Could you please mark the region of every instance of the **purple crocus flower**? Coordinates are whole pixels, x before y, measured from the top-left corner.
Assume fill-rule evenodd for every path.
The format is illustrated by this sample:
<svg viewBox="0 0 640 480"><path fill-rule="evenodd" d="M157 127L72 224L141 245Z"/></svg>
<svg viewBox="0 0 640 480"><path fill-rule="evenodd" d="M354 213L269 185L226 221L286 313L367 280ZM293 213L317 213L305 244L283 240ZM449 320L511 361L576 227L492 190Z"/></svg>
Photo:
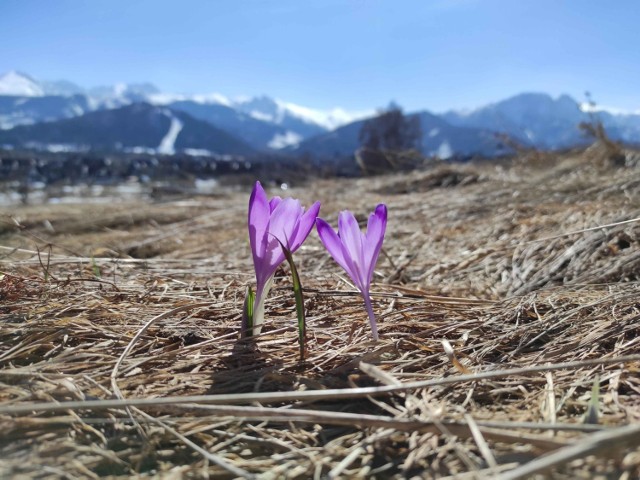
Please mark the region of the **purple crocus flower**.
<svg viewBox="0 0 640 480"><path fill-rule="evenodd" d="M374 341L378 340L377 326L371 303L369 291L375 267L384 238L387 221L387 206L381 203L369 217L366 233L362 233L354 216L350 211L344 211L339 214L338 227L338 233L325 221L319 217L316 221L317 231L325 247L334 259L347 273L362 294L369 317Z"/></svg>
<svg viewBox="0 0 640 480"><path fill-rule="evenodd" d="M264 303L272 282L276 269L286 260L282 248L283 244L292 254L300 247L309 234L314 224L320 208L320 202L316 202L305 212L298 199L274 197L269 201L260 182L256 182L249 201L248 220L249 235L254 263L257 284L254 308L253 327L253 334L259 334L264 320Z"/></svg>

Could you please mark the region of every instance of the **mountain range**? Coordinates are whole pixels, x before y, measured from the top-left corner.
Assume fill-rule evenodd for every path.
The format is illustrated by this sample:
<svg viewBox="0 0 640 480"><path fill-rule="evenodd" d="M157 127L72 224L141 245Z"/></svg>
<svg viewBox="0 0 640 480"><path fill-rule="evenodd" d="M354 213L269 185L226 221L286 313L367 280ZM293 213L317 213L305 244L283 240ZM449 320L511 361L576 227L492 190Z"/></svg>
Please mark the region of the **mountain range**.
<svg viewBox="0 0 640 480"><path fill-rule="evenodd" d="M318 159L339 160L352 155L359 145L358 136L365 119L374 116L374 111L352 113L337 108L330 111L319 111L266 96L232 99L216 94L186 96L164 93L149 83L83 88L69 81L39 81L25 74L13 71L0 76L0 146L7 148L31 148L51 150L90 150L125 151L170 154L177 152L206 155L256 155L277 151L287 155L309 155ZM543 93L524 93L468 112L450 111L438 114L424 110L410 113L420 118L422 133L421 149L424 154L446 159L455 156L495 156L509 152L498 134L505 134L522 145L543 149L563 149L588 142L578 127L579 123L596 118L602 122L611 138L630 143L640 143L640 114L622 114L595 110L592 105L581 104L566 94L555 98Z"/></svg>
<svg viewBox="0 0 640 480"><path fill-rule="evenodd" d="M182 112L144 103L134 103L122 107L90 112L83 115L56 121L17 126L8 130L0 130L0 144L9 144L36 149L79 151L92 150L166 154L170 155L180 151L197 155L203 152L238 156L249 155L256 153L252 147L230 134L204 121L196 119Z"/></svg>

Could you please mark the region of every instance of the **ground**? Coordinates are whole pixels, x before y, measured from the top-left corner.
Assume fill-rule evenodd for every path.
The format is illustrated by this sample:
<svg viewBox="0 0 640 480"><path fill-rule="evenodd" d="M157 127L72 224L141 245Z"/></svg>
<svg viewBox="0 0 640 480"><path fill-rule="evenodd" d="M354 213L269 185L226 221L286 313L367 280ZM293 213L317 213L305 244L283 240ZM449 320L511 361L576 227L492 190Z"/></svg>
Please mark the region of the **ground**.
<svg viewBox="0 0 640 480"><path fill-rule="evenodd" d="M272 186L268 193L299 197L305 205L322 200L321 216L335 226L339 210L350 209L362 223L379 202L387 203L390 222L371 291L382 339L373 343L361 297L322 247L314 231L295 257L305 292L308 338L305 361L299 360L294 298L286 266L281 269L267 302L265 330L252 340L238 340L245 289L255 281L245 222L249 189L222 186L216 195L78 205L58 204L5 207L0 229L0 478L498 478L637 478L640 474L640 286L640 170L636 156L630 154L626 165L610 164L594 149L557 155L532 155L495 162L434 166L413 172L354 179L315 179L283 191Z"/></svg>

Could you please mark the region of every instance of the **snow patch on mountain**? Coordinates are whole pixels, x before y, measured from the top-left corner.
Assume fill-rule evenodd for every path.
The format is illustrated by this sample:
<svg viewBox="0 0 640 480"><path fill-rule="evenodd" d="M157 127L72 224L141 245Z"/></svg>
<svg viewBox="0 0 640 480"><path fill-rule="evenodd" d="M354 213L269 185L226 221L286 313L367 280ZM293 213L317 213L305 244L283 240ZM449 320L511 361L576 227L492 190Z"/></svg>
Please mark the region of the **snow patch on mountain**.
<svg viewBox="0 0 640 480"><path fill-rule="evenodd" d="M0 95L37 97L44 95L44 91L41 85L37 81L25 74L15 71L10 71L0 76Z"/></svg>
<svg viewBox="0 0 640 480"><path fill-rule="evenodd" d="M45 143L36 141L24 142L23 148L40 151L48 151L54 153L79 152L86 152L90 151L90 146L86 145L71 143ZM11 147L12 150L14 146L3 146L3 148Z"/></svg>
<svg viewBox="0 0 640 480"><path fill-rule="evenodd" d="M152 148L143 146L137 146L133 147L127 147L121 150L127 153L132 153L138 155L142 155L144 154L149 155L153 155L157 153L157 149Z"/></svg>
<svg viewBox="0 0 640 480"><path fill-rule="evenodd" d="M445 160L449 158L453 155L453 151L448 141L443 141L440 145L436 153L437 157L441 159L441 160Z"/></svg>
<svg viewBox="0 0 640 480"><path fill-rule="evenodd" d="M308 122L319 125L329 130L331 130L360 119L373 116L375 112L373 110L356 112L349 112L339 107L334 108L330 110L318 110L279 100L274 100L281 110Z"/></svg>
<svg viewBox="0 0 640 480"><path fill-rule="evenodd" d="M193 96L193 100L198 103L209 104L218 104L231 107L232 103L227 97L221 94L215 92L208 94L198 94Z"/></svg>
<svg viewBox="0 0 640 480"><path fill-rule="evenodd" d="M59 80L57 81L37 81L43 90L45 95L69 96L78 95L86 95L86 90L83 88L71 82L64 80Z"/></svg>
<svg viewBox="0 0 640 480"><path fill-rule="evenodd" d="M147 99L151 104L158 105L167 105L174 102L183 101L192 101L201 104L217 104L232 107L233 103L225 96L218 93L200 94L188 95L184 94L166 93L159 92L147 95Z"/></svg>
<svg viewBox="0 0 640 480"><path fill-rule="evenodd" d="M19 124L24 125L29 125L35 123L32 119L25 118L21 118L17 119L15 115L0 115L0 130L7 130L12 128Z"/></svg>
<svg viewBox="0 0 640 480"><path fill-rule="evenodd" d="M582 112L587 113L592 113L605 112L609 113L613 115L640 115L640 109L634 110L629 110L612 107L602 105L598 105L591 103L587 102L583 102L579 104L579 108Z"/></svg>
<svg viewBox="0 0 640 480"><path fill-rule="evenodd" d="M186 155L194 157L211 157L215 156L214 152L212 152L209 150L205 149L189 148L185 148L183 151Z"/></svg>
<svg viewBox="0 0 640 480"><path fill-rule="evenodd" d="M109 86L99 86L91 88L87 90L87 95L95 98L108 104L119 106L135 101L147 100L149 96L159 93L159 90L152 83L137 83L129 84L120 82Z"/></svg>
<svg viewBox="0 0 640 480"><path fill-rule="evenodd" d="M304 138L300 135L292 131L288 131L284 134L276 134L270 142L266 145L270 148L275 149L281 149L290 146L298 145Z"/></svg>
<svg viewBox="0 0 640 480"><path fill-rule="evenodd" d="M85 113L84 109L78 105L72 105L70 109L70 115L68 116L79 116Z"/></svg>
<svg viewBox="0 0 640 480"><path fill-rule="evenodd" d="M257 110L253 110L249 112L250 116L258 120L267 122L271 123L275 123L275 119L273 115L269 114Z"/></svg>
<svg viewBox="0 0 640 480"><path fill-rule="evenodd" d="M124 83L116 83L113 87L113 94L118 97L122 97L127 91L127 85Z"/></svg>
<svg viewBox="0 0 640 480"><path fill-rule="evenodd" d="M362 118L372 116L374 111L349 112L339 107L329 110L314 109L278 99L273 99L264 95L256 97L240 97L235 99L232 106L257 119L280 125L286 124L289 119L294 118L307 124L318 126L326 130L331 130Z"/></svg>
<svg viewBox="0 0 640 480"><path fill-rule="evenodd" d="M160 154L171 155L175 153L175 142L179 134L183 127L183 123L169 111L162 112L171 119L171 123L168 131L158 146L157 151Z"/></svg>
<svg viewBox="0 0 640 480"><path fill-rule="evenodd" d="M44 150L54 153L63 153L83 151L90 151L88 146L73 144L47 144L44 146Z"/></svg>

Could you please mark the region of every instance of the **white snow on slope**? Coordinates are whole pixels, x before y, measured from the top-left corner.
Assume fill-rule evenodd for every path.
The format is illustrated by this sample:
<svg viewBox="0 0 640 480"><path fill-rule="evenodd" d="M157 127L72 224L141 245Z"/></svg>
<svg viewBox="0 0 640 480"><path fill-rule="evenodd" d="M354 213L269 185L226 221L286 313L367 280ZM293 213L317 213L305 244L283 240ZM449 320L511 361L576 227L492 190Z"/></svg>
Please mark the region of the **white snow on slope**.
<svg viewBox="0 0 640 480"><path fill-rule="evenodd" d="M453 151L449 143L445 140L446 141L442 142L438 149L436 153L437 157L441 159L441 160L445 160L449 158L453 155Z"/></svg>
<svg viewBox="0 0 640 480"><path fill-rule="evenodd" d="M273 106L266 109L259 108L246 113L257 119L271 123L280 124L288 117L294 117L307 123L318 125L327 129L331 130L356 120L371 116L376 112L372 110L351 112L339 107L325 110L311 108L277 99L267 98ZM172 102L189 100L202 104L216 104L238 109L241 105L252 101L252 97L239 97L231 99L219 93L197 94L188 95L159 92L149 92L141 90L149 102L156 105L166 105ZM93 88L86 90L90 111L99 107L108 108L116 108L131 102L127 96L130 90L137 92L137 87L121 83L110 86ZM42 96L47 94L46 88L47 84L38 82L27 75L14 71L9 71L0 77L0 95L25 96Z"/></svg>
<svg viewBox="0 0 640 480"><path fill-rule="evenodd" d="M171 123L168 131L164 137L161 141L157 149L158 154L162 154L171 155L175 153L175 142L179 134L183 127L183 123L170 112L165 110L164 114L171 119Z"/></svg>
<svg viewBox="0 0 640 480"><path fill-rule="evenodd" d="M18 125L30 125L36 123L33 119L21 114L15 115L0 115L0 130L5 130L10 129Z"/></svg>
<svg viewBox="0 0 640 480"><path fill-rule="evenodd" d="M50 152L55 153L69 152L88 151L90 147L73 144L46 144L45 149Z"/></svg>
<svg viewBox="0 0 640 480"><path fill-rule="evenodd" d="M636 115L640 114L640 109L636 110L630 110L604 106L602 105L594 105L587 102L583 102L579 104L580 110L585 113L596 113L601 111L609 113L613 115Z"/></svg>
<svg viewBox="0 0 640 480"><path fill-rule="evenodd" d="M75 104L74 105L73 104L69 113L73 114L69 116L79 116L84 114L85 113L83 109L79 105Z"/></svg>
<svg viewBox="0 0 640 480"><path fill-rule="evenodd" d="M140 154L154 155L154 154L158 153L157 150L149 147L141 146L137 146L133 147L127 147L122 150L127 153Z"/></svg>
<svg viewBox="0 0 640 480"><path fill-rule="evenodd" d="M276 99L275 101L281 109L309 123L314 123L331 130L359 119L365 118L371 116L375 113L373 110L367 111L349 112L339 107L334 108L330 110L318 110L283 101Z"/></svg>
<svg viewBox="0 0 640 480"><path fill-rule="evenodd" d="M249 114L251 117L261 121L270 122L274 122L274 116L257 110L252 110ZM274 123L278 123L280 122L276 122Z"/></svg>
<svg viewBox="0 0 640 480"><path fill-rule="evenodd" d="M227 106L232 106L232 102L226 97L218 93L202 94L189 95L168 93L157 93L148 95L147 98L150 103L157 105L166 105L173 102L180 101L191 101L202 104L217 104Z"/></svg>
<svg viewBox="0 0 640 480"><path fill-rule="evenodd" d="M284 134L277 134L271 139L267 145L270 148L276 149L280 149L284 148L288 146L295 145L299 144L302 140L302 136L292 131L288 131Z"/></svg>
<svg viewBox="0 0 640 480"><path fill-rule="evenodd" d="M113 87L113 95L116 97L123 97L127 91L128 87L126 83L118 82L120 83L116 83Z"/></svg>
<svg viewBox="0 0 640 480"><path fill-rule="evenodd" d="M214 153L206 149L186 148L182 151L187 155L195 157L214 157L215 155Z"/></svg>
<svg viewBox="0 0 640 480"><path fill-rule="evenodd" d="M28 96L35 97L44 95L44 90L35 80L24 74L14 71L9 71L0 77L0 95L21 96Z"/></svg>
<svg viewBox="0 0 640 480"><path fill-rule="evenodd" d="M316 125L331 130L355 120L371 116L374 110L349 112L339 107L328 110L315 109L263 95L259 97L239 97L233 100L232 106L256 119L283 126L293 119L312 125Z"/></svg>
<svg viewBox="0 0 640 480"><path fill-rule="evenodd" d="M193 100L198 103L209 104L218 104L226 106L232 106L232 102L225 96L221 94L213 92L215 93L203 94L198 94L193 96Z"/></svg>
<svg viewBox="0 0 640 480"><path fill-rule="evenodd" d="M359 119L372 116L375 112L374 110L349 112L339 107L328 110L319 110L306 107L293 103L275 99L276 111L263 111L257 108L247 112L253 118L270 123L281 124L287 115L295 117L309 123L319 125L329 130L333 129ZM202 104L215 104L227 106L233 108L238 108L244 103L250 102L253 98L246 96L238 97L232 100L222 94L216 93L190 95L166 93L148 94L148 100L154 105L165 105L178 101L192 101Z"/></svg>

